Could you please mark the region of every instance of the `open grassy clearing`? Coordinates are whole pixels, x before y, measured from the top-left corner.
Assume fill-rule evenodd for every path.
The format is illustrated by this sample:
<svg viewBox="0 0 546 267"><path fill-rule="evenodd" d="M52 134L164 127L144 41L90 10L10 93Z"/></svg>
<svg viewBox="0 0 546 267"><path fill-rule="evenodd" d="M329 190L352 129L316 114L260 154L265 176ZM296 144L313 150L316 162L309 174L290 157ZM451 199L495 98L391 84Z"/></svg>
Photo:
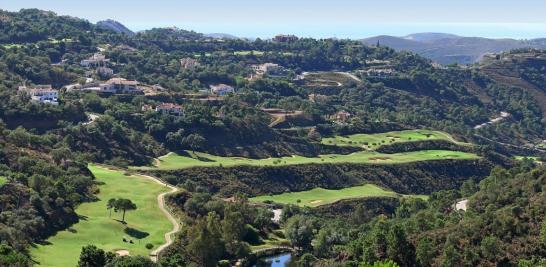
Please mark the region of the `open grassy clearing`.
<svg viewBox="0 0 546 267"><path fill-rule="evenodd" d="M6 183L7 183L7 178L3 176L0 176L0 186Z"/></svg>
<svg viewBox="0 0 546 267"><path fill-rule="evenodd" d="M163 170L171 170L195 167L228 167L244 165L259 166L278 166L315 163L319 164L330 163L390 164L430 160L459 159L473 159L480 158L475 154L457 151L439 150L426 150L421 151L387 154L370 151L361 151L346 155L332 154L315 157L292 156L288 157L261 159L253 159L238 157L222 157L199 152L190 152L186 151L182 154L170 153L156 160L153 167L144 166L138 167L131 167L131 169L146 170L152 170L156 169Z"/></svg>
<svg viewBox="0 0 546 267"><path fill-rule="evenodd" d="M172 229L172 225L158 208L157 197L160 193L169 191L169 188L160 185L149 179L135 175L127 176L121 171L106 169L102 167L91 165L90 169L99 182L105 183L99 186L100 191L98 195L99 201L81 204L76 210L77 214L81 217L80 222L48 239L46 245L37 245L31 251L32 258L41 266L53 266L57 267L70 266L76 266L82 246L93 244L107 251L125 249L129 251L131 255L140 255L147 256L151 250L144 248L147 243L154 244L152 250L164 243L164 234ZM112 212L113 217L109 218L109 212L106 207L106 203L111 198L127 198L133 201L137 206L137 210L126 212L126 225L121 223L121 212L116 213ZM133 240L134 243L124 242L123 237L127 240Z"/></svg>
<svg viewBox="0 0 546 267"><path fill-rule="evenodd" d="M280 229L268 234L267 239L263 239L263 244L255 245L251 245L251 250L253 251L265 249L269 249L274 247L285 246L290 246L290 242L285 238L284 230Z"/></svg>
<svg viewBox="0 0 546 267"><path fill-rule="evenodd" d="M370 197L394 197L405 196L384 189L372 184L364 184L366 185L345 188L337 190L333 190L320 188L316 188L311 190L298 192L290 192L277 195L261 196L251 198L250 201L258 202L271 201L276 203L315 207L330 204L345 199L350 199ZM407 196L410 197L417 197L426 198L426 196Z"/></svg>
<svg viewBox="0 0 546 267"><path fill-rule="evenodd" d="M244 56L254 54L252 55L260 56L264 55L265 52L256 50L252 50L254 51L236 51L235 50L234 55L240 56Z"/></svg>
<svg viewBox="0 0 546 267"><path fill-rule="evenodd" d="M526 160L530 160L536 163L542 164L542 162L540 158L541 157L531 156L515 156L514 158L519 161L522 161L528 159Z"/></svg>
<svg viewBox="0 0 546 267"><path fill-rule="evenodd" d="M337 72L308 72L304 74L304 86L309 87L340 87L356 81L345 74Z"/></svg>
<svg viewBox="0 0 546 267"><path fill-rule="evenodd" d="M372 150L377 149L379 146L389 144L401 142L408 142L428 140L445 140L460 144L467 144L465 143L458 142L448 134L440 131L422 130L406 130L404 131L397 131L375 134L355 134L347 136L340 136L325 138L321 139L323 144L343 146L350 146L363 147Z"/></svg>

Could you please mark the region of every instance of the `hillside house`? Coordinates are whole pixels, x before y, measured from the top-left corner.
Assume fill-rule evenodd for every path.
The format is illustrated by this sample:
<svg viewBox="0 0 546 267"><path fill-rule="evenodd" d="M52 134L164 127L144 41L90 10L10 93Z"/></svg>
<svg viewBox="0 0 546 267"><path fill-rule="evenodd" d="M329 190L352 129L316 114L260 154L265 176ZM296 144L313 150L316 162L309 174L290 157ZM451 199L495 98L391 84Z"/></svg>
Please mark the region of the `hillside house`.
<svg viewBox="0 0 546 267"><path fill-rule="evenodd" d="M109 61L109 59L106 59L106 56L100 53L96 53L87 59L82 60L80 63L81 66L86 67L92 67L104 65L105 63Z"/></svg>
<svg viewBox="0 0 546 267"><path fill-rule="evenodd" d="M234 92L235 91L233 87L225 84L220 84L216 85L210 85L210 93L213 94L220 96L223 96Z"/></svg>
<svg viewBox="0 0 546 267"><path fill-rule="evenodd" d="M189 58L183 58L179 60L182 68L184 69L191 70L195 69L196 67L200 65L200 64L197 59Z"/></svg>
<svg viewBox="0 0 546 267"><path fill-rule="evenodd" d="M390 68L372 68L362 71L363 74L368 77L373 78L388 78L392 76L395 72L395 70Z"/></svg>
<svg viewBox="0 0 546 267"><path fill-rule="evenodd" d="M182 105L179 105L171 103L163 103L156 106L155 111L158 112L165 114L178 115L178 116L183 115Z"/></svg>
<svg viewBox="0 0 546 267"><path fill-rule="evenodd" d="M293 42L298 40L299 38L297 36L293 35L287 35L282 34L275 36L272 41L284 43L289 42Z"/></svg>
<svg viewBox="0 0 546 267"><path fill-rule="evenodd" d="M346 122L351 116L352 115L348 112L343 110L344 111L340 111L335 114L335 120L338 122Z"/></svg>
<svg viewBox="0 0 546 267"><path fill-rule="evenodd" d="M111 78L105 83L100 84L100 91L103 92L107 93L126 94L141 94L142 92L143 91L139 88L139 84L137 81L133 80L129 80L122 78Z"/></svg>
<svg viewBox="0 0 546 267"><path fill-rule="evenodd" d="M51 85L37 85L33 87L21 86L18 89L19 92L26 93L31 97L31 101L45 104L49 104L58 105L58 90L53 89Z"/></svg>
<svg viewBox="0 0 546 267"><path fill-rule="evenodd" d="M277 64L273 63L263 63L265 64L252 65L251 67L254 72L258 75L282 75L284 71L283 67Z"/></svg>

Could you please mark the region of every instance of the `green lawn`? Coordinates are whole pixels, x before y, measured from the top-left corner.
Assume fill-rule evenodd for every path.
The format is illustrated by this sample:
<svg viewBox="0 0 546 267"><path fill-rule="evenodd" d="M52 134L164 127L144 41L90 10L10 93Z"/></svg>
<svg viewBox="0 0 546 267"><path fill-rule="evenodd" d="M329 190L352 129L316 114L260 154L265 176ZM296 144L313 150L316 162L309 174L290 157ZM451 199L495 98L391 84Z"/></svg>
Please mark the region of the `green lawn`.
<svg viewBox="0 0 546 267"><path fill-rule="evenodd" d="M38 245L31 250L31 255L41 266L70 267L76 266L82 246L93 244L107 251L122 249L129 250L131 255L148 255L150 251L144 245L151 242L155 248L164 243L164 234L172 229L172 225L158 208L157 197L160 193L169 191L169 189L141 176L125 176L122 171L114 171L91 165L90 169L99 181L105 183L100 186L99 201L82 204L75 210L82 219L68 230L62 231L47 240L50 245ZM110 198L129 198L137 205L137 210L128 212L126 216L127 226L116 220L121 218L121 213L113 213L111 219L105 205ZM123 238L134 240L134 244L123 242ZM125 232L127 228L136 230L130 235ZM135 236L147 236L139 239Z"/></svg>
<svg viewBox="0 0 546 267"><path fill-rule="evenodd" d="M514 158L519 161L522 161L526 159L536 162L541 162L540 157L532 156L515 156Z"/></svg>
<svg viewBox="0 0 546 267"><path fill-rule="evenodd" d="M448 134L440 131L422 130L406 130L404 131L397 131L375 134L357 134L346 136L339 136L328 138L323 138L322 141L323 144L343 146L353 146L362 147L373 150L378 148L379 146L389 144L400 142L407 142L427 140L446 140L460 144L464 144L456 141Z"/></svg>
<svg viewBox="0 0 546 267"><path fill-rule="evenodd" d="M261 56L265 53L262 51L255 50L251 51L236 51L235 50L234 55L240 56L244 56L248 55L253 54L257 56Z"/></svg>
<svg viewBox="0 0 546 267"><path fill-rule="evenodd" d="M199 152L194 153L186 151L183 156L175 153L170 153L158 159L153 167L131 167L132 169L151 170L149 169L170 170L194 167L206 167L221 166L226 167L243 165L262 166L275 166L316 163L365 163L386 164L403 163L428 160L453 159L475 159L479 157L475 154L457 151L437 150L425 150L420 151L390 154L385 154L372 151L361 151L346 155L339 155L335 154L327 155L321 155L318 157L311 157L295 156L278 158L258 159L253 159L238 157L222 157Z"/></svg>
<svg viewBox="0 0 546 267"><path fill-rule="evenodd" d="M286 204L293 204L301 206L307 206L314 207L322 205L330 204L343 199L348 199L370 197L395 197L402 196L394 192L389 191L372 184L364 184L366 185L352 187L336 190L332 190L320 188L316 188L311 190L299 192L292 192L269 196L260 196L252 198L249 200L256 202L272 201L277 203ZM426 196L414 196L417 197L421 197L426 198Z"/></svg>

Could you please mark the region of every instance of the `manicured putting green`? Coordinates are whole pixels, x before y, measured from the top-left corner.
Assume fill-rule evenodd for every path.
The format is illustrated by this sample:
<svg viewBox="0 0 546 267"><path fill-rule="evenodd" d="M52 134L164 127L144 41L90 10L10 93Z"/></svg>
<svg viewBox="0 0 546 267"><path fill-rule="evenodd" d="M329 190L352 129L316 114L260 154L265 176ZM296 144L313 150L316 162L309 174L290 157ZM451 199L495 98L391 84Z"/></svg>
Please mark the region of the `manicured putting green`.
<svg viewBox="0 0 546 267"><path fill-rule="evenodd" d="M425 150L420 151L390 154L385 154L372 151L362 151L346 155L331 154L314 157L292 156L288 157L261 159L253 159L238 157L222 157L199 152L191 152L185 151L183 155L174 153L170 153L157 159L153 167L130 167L133 169L148 170L152 169L167 170L171 170L195 167L210 167L219 166L228 167L244 165L259 166L278 166L315 163L319 164L328 163L350 163L373 164L391 164L430 160L461 159L473 159L480 158L475 154L457 151L437 150Z"/></svg>
<svg viewBox="0 0 546 267"><path fill-rule="evenodd" d="M383 145L402 142L410 142L428 140L445 140L460 144L464 144L456 141L448 134L440 131L422 130L406 130L404 131L397 131L374 134L357 134L346 136L339 136L328 138L323 138L322 143L327 145L350 146L363 147L367 149L374 150Z"/></svg>
<svg viewBox="0 0 546 267"><path fill-rule="evenodd" d="M58 233L47 240L45 245L36 245L31 251L31 256L40 266L71 267L76 266L83 246L93 244L107 251L128 250L131 255L140 255L147 256L151 250L144 248L147 243L153 244L155 249L164 243L164 234L172 229L172 225L158 208L157 197L160 193L169 191L169 189L149 179L135 175L127 176L121 171L106 169L98 166L90 165L90 169L99 182L105 183L99 186L100 191L97 196L99 201L81 204L75 211L81 217L80 221L67 230ZM112 218L109 217L109 212L106 207L106 203L111 198L126 198L132 200L137 206L137 210L126 212L126 226L119 221L121 217L121 212L116 213L112 212ZM133 240L133 244L122 240Z"/></svg>
<svg viewBox="0 0 546 267"><path fill-rule="evenodd" d="M352 187L336 190L317 188L307 191L283 193L283 194L267 196L260 196L249 199L250 201L259 202L270 201L283 204L292 204L302 206L318 207L317 206L330 204L343 199L349 199L371 197L396 197L403 196L391 191L389 191L372 184L364 184L366 185ZM421 197L426 198L426 196L410 196L413 197Z"/></svg>

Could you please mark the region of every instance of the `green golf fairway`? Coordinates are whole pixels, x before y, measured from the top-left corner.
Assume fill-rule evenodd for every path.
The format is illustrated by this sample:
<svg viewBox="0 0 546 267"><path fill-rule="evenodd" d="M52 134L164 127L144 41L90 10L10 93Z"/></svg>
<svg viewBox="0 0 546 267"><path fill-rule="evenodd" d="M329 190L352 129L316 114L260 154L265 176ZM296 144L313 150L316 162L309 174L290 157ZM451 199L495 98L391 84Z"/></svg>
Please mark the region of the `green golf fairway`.
<svg viewBox="0 0 546 267"><path fill-rule="evenodd" d="M83 203L76 209L76 213L81 217L80 222L48 239L45 245L37 245L31 249L32 258L41 266L68 267L76 267L82 246L92 244L107 251L113 251L121 249L129 250L130 255L140 255L147 256L151 250L144 248L147 243L153 244L155 248L164 243L164 234L173 227L158 207L157 197L160 193L169 191L169 189L149 179L137 175L127 176L121 171L107 169L91 164L89 168L93 173L98 181L105 183L99 186L100 191L97 196L100 201ZM138 206L136 210L126 212L126 219L127 225L121 224L121 212L113 213L110 219L106 205L109 198L128 198ZM132 236L126 233L126 228L133 228ZM134 243L124 242L123 238L134 241Z"/></svg>
<svg viewBox="0 0 546 267"><path fill-rule="evenodd" d="M456 141L448 134L440 131L420 130L407 130L403 131L397 131L375 134L357 134L346 136L340 136L325 138L322 139L322 144L344 146L352 146L363 147L372 150L377 149L379 146L389 144L403 142L410 142L426 140L445 140L460 144L464 144Z"/></svg>
<svg viewBox="0 0 546 267"><path fill-rule="evenodd" d="M480 158L475 154L457 151L437 150L424 150L420 151L391 154L386 154L370 151L362 151L346 155L330 154L332 155L321 155L318 157L312 157L295 156L278 158L258 159L253 159L238 157L221 157L199 152L190 152L186 151L184 155L179 155L175 153L170 153L156 160L154 167L140 166L142 167L131 167L132 169L145 170L171 170L194 167L208 167L221 166L226 167L243 165L260 166L278 166L315 163L319 164L328 163L347 163L376 164L390 164L411 162L429 160L456 159L473 159Z"/></svg>
<svg viewBox="0 0 546 267"><path fill-rule="evenodd" d="M258 202L271 201L283 204L292 204L302 206L316 207L322 205L330 204L340 200L347 199L371 197L394 197L403 196L394 192L386 190L375 185L371 184L364 184L366 185L352 187L336 190L317 188L311 190L298 192L292 192L269 196L261 196L250 198L250 201ZM408 196L411 197L419 197L426 198L426 196Z"/></svg>

